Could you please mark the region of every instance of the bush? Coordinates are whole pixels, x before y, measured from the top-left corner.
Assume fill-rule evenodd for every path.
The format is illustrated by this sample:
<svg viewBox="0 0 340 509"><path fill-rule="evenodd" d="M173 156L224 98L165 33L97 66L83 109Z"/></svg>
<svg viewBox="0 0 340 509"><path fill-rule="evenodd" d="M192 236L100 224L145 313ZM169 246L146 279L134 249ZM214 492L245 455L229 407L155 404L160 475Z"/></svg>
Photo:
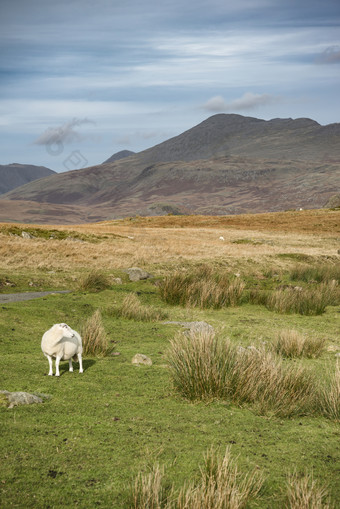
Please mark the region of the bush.
<svg viewBox="0 0 340 509"><path fill-rule="evenodd" d="M314 480L312 475L306 473L304 476L300 477L296 474L289 475L287 483L286 501L285 508L288 509L330 509L330 504L328 498L327 490L324 488L319 486Z"/></svg>
<svg viewBox="0 0 340 509"><path fill-rule="evenodd" d="M321 355L325 346L325 338L308 338L295 330L281 330L278 334L273 344L273 348L275 352L286 357L300 357L315 358Z"/></svg>
<svg viewBox="0 0 340 509"><path fill-rule="evenodd" d="M186 273L178 272L165 278L160 287L160 294L162 299L169 304L205 308L213 308L217 309L229 306L236 306L240 303L243 292L245 286L244 282L237 278L231 278L230 274L222 274L214 273L212 269L208 266L204 265L191 272Z"/></svg>
<svg viewBox="0 0 340 509"><path fill-rule="evenodd" d="M81 332L83 343L83 355L101 356L105 356L108 352L108 339L102 321L101 312L97 309L91 317L86 320L81 330Z"/></svg>
<svg viewBox="0 0 340 509"><path fill-rule="evenodd" d="M179 333L171 342L168 352L168 359L170 371L174 386L188 400L227 399L239 405L250 404L260 413L272 412L276 415L282 416L301 415L311 413L315 404L316 384L310 373L300 365L283 365L282 360L272 353L254 349L240 351L228 341L224 341L215 337L210 333L203 332L199 334L192 333L189 338Z"/></svg>
<svg viewBox="0 0 340 509"><path fill-rule="evenodd" d="M92 291L96 292L101 291L107 289L111 287L111 283L106 275L97 271L93 271L88 274L81 279L79 286L80 291Z"/></svg>
<svg viewBox="0 0 340 509"><path fill-rule="evenodd" d="M136 294L130 292L124 299L122 305L112 310L115 315L121 317L138 321L146 321L146 322L163 320L167 318L168 316L166 312L160 309L149 306L142 305L138 298Z"/></svg>

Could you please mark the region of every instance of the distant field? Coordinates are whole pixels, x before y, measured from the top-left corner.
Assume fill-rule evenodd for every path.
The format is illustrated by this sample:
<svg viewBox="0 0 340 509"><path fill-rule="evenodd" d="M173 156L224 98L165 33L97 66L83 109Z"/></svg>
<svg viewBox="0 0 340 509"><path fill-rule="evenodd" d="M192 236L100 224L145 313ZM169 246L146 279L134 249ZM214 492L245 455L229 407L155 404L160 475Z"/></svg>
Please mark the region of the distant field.
<svg viewBox="0 0 340 509"><path fill-rule="evenodd" d="M8 409L0 404L0 496L3 507L35 508L60 507L142 509L133 502L133 488L137 475L148 475L157 464L164 468L164 493L172 485L176 493L187 483L197 483L206 452L213 447L223 456L227 446L240 471L246 474L254 471L263 477L263 487L244 507L270 509L285 508L288 478L295 473L298 480L312 474L315 484L329 493L318 507L338 507L340 500L339 469L340 460L339 393L333 384L340 346L339 328L340 296L340 211L313 210L268 214L219 217L197 216L134 217L125 220L69 226L0 223L0 293L47 290L72 290L68 294L48 296L35 300L2 304L0 308L0 390L49 394L51 398L42 404ZM245 396L234 398L226 390L202 400L183 396L175 382L170 368L169 345L185 329L179 324L165 324L164 321L182 322L205 321L213 327L217 338L239 352L257 351L268 360L275 353L278 365L287 370L307 370L313 380L315 395L291 412L277 412L277 400L268 405ZM61 362L61 378L47 377L48 363L40 349L41 336L53 323L64 322L79 331L98 308L108 337L109 355L101 357L85 356L83 374L68 372L67 362ZM294 356L294 344L285 356L277 345L278 337L303 339L307 344L319 345L307 355ZM150 279L132 283L123 269L133 266L142 267L154 276ZM223 291L230 283L239 288L239 300L223 305ZM131 360L135 353L147 354L154 361L152 366L133 367ZM303 306L291 309L283 306L283 299L301 299ZM324 308L314 312L315 300L321 295L325 295ZM322 402L323 387L331 398L331 411ZM214 294L221 299L210 305L209 297ZM22 238L22 231L29 233L32 238ZM185 285L188 300L182 299ZM204 301L197 289L208 298Z"/></svg>

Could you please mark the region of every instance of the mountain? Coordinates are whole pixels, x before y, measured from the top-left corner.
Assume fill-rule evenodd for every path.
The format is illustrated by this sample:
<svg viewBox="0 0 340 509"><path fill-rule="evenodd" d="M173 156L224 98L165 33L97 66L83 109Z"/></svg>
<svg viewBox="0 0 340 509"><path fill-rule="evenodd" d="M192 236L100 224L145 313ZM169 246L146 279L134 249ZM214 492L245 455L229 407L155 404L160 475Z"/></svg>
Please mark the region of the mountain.
<svg viewBox="0 0 340 509"><path fill-rule="evenodd" d="M0 195L6 193L11 190L22 185L35 180L51 175L55 173L54 171L42 166L27 165L23 164L14 163L7 165L0 165Z"/></svg>
<svg viewBox="0 0 340 509"><path fill-rule="evenodd" d="M232 214L237 213L275 211L293 208L321 208L340 187L340 123L323 126L310 119L274 119L269 121L237 115L218 114L211 117L200 124L177 136L142 152L111 162L75 171L53 175L46 179L30 183L14 190L2 197L8 201L21 200L48 204L78 207L82 217L94 217L103 219L133 215L155 215L168 213Z"/></svg>
<svg viewBox="0 0 340 509"><path fill-rule="evenodd" d="M135 154L135 152L127 150L123 150L114 154L103 163L102 164L113 162L131 156Z"/></svg>

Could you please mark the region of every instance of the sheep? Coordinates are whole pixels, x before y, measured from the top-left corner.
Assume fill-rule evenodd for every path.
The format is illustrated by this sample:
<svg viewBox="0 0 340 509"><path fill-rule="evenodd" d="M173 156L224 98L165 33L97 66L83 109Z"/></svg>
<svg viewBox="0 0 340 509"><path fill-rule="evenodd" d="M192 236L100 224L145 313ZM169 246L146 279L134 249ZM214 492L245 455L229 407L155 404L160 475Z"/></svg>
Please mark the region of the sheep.
<svg viewBox="0 0 340 509"><path fill-rule="evenodd" d="M49 376L53 376L52 358L56 358L55 365L56 371L55 376L60 376L59 367L60 360L69 360L69 371L73 373L72 357L78 356L79 366L79 373L83 373L82 358L82 340L79 334L64 323L60 323L52 326L49 330L45 332L42 338L41 345L42 351L49 361Z"/></svg>

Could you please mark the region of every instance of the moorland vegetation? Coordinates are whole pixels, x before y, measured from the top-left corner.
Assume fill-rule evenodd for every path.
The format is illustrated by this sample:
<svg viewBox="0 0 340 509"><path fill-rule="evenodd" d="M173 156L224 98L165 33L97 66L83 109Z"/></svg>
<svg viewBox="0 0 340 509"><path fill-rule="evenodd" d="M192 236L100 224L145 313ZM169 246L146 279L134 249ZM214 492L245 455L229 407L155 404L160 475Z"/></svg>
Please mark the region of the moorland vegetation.
<svg viewBox="0 0 340 509"><path fill-rule="evenodd" d="M214 218L189 216L154 218L135 218L95 224L66 226L0 225L0 295L25 291L70 289L69 294L54 294L25 302L0 303L0 389L49 395L43 404L7 408L5 398L0 398L0 417L2 422L0 491L4 507L94 507L174 509L261 508L317 508L336 507L340 498L338 478L340 422L339 317L340 306L339 275L340 212L322 210ZM40 350L42 332L62 321L82 333L84 345L84 373L68 373L68 363L60 363L60 377L47 377L47 363ZM132 282L123 269L137 265L152 274L150 279ZM152 357L152 366L132 366L131 359L138 352ZM198 333L181 325L205 321L213 328ZM29 231L31 237L23 238L20 232Z"/></svg>

